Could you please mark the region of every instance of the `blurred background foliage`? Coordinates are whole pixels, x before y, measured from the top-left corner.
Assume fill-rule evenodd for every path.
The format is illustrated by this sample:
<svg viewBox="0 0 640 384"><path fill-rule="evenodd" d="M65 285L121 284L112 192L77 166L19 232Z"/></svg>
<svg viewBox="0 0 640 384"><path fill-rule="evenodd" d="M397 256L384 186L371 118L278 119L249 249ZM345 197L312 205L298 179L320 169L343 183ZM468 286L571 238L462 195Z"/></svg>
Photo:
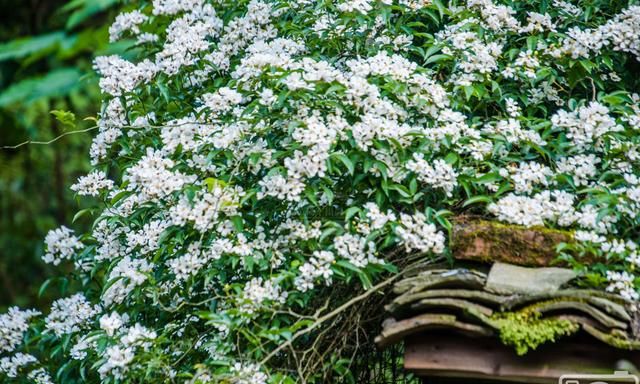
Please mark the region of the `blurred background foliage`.
<svg viewBox="0 0 640 384"><path fill-rule="evenodd" d="M108 45L108 26L116 11L118 0L0 0L0 14L4 15L0 32L0 147L12 146L28 140L46 141L58 136L66 131L93 126L96 122L84 118L96 115L100 106L96 75L91 70L94 56L124 52L128 47L128 41ZM63 224L70 226L78 205L69 186L88 169L88 149L91 139L91 133L81 133L66 136L49 145L25 145L15 149L0 148L0 312L10 305L31 306L43 306L47 298L38 298L38 287L51 273L40 258L43 252L43 240L48 230ZM50 114L52 110L71 110L78 118L77 127L61 124ZM80 220L72 225L77 230L85 229L89 222Z"/></svg>

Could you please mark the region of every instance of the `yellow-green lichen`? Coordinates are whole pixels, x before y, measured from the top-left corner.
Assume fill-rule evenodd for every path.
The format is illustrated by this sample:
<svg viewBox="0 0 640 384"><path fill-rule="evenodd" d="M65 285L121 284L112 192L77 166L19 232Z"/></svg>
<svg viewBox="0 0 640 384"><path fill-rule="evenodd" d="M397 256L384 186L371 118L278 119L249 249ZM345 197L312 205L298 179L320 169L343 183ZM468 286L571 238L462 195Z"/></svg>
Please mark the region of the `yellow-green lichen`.
<svg viewBox="0 0 640 384"><path fill-rule="evenodd" d="M524 312L513 312L497 314L491 317L491 321L499 330L501 341L506 345L514 347L518 355L524 355L530 350L534 350L540 345L549 341L555 341L560 337L570 335L578 331L579 325L568 320L562 319L540 319L540 313L526 311Z"/></svg>

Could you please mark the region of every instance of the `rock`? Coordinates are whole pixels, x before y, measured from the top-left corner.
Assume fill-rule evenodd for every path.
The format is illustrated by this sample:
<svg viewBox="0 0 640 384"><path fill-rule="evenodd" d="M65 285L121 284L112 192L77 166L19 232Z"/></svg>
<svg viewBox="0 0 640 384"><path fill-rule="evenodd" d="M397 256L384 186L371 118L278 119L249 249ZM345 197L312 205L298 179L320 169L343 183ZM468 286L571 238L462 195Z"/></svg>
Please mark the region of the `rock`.
<svg viewBox="0 0 640 384"><path fill-rule="evenodd" d="M527 268L499 262L494 264L489 273L486 284L485 289L491 292L501 294L516 294L531 295L558 291L564 284L578 276L575 272L569 269L551 267L547 268Z"/></svg>

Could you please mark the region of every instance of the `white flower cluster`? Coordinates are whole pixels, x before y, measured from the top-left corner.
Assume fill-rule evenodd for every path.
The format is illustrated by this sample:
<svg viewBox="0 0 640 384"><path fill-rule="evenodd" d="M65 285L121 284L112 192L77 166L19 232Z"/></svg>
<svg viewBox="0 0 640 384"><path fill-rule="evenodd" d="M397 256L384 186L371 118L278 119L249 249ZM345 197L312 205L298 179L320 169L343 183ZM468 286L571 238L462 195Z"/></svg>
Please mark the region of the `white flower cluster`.
<svg viewBox="0 0 640 384"><path fill-rule="evenodd" d="M406 165L407 169L419 175L419 179L425 184L430 186L433 188L440 188L444 190L448 196L451 196L454 189L457 185L457 174L453 167L440 158L433 161L433 164L429 164L424 158L423 153L415 153L413 156L413 160L408 161Z"/></svg>
<svg viewBox="0 0 640 384"><path fill-rule="evenodd" d="M509 169L510 176L514 183L515 191L518 193L531 193L534 189L535 186L548 186L549 180L553 175L552 169L542 164L535 162L523 162L518 164L518 166L510 166Z"/></svg>
<svg viewBox="0 0 640 384"><path fill-rule="evenodd" d="M183 281L196 274L204 267L213 260L219 259L224 252L234 252L233 244L227 239L218 239L211 245L209 249L201 249L201 244L197 242L190 244L185 254L167 261L167 265L175 276L178 282Z"/></svg>
<svg viewBox="0 0 640 384"><path fill-rule="evenodd" d="M173 223L168 220L154 220L147 223L145 223L141 229L137 231L132 231L126 234L127 246L126 252L132 252L136 247L141 254L147 254L156 251L159 247L160 237L166 229L170 227Z"/></svg>
<svg viewBox="0 0 640 384"><path fill-rule="evenodd" d="M14 378L18 377L19 370L20 370L27 366L39 362L34 356L28 354L22 353L17 353L10 357L4 357L0 359L0 373L3 373L10 378Z"/></svg>
<svg viewBox="0 0 640 384"><path fill-rule="evenodd" d="M610 284L607 288L607 292L618 292L620 295L629 300L636 300L640 299L640 295L635 288L634 281L635 280L634 276L625 271L620 272L612 271L607 271L606 277Z"/></svg>
<svg viewBox="0 0 640 384"><path fill-rule="evenodd" d="M17 307L10 307L7 313L0 315L0 352L12 352L17 346L21 344L24 333L29 329L29 321L34 317L40 315L40 312L33 310L21 310Z"/></svg>
<svg viewBox="0 0 640 384"><path fill-rule="evenodd" d="M102 56L95 59L94 69L102 75L99 83L100 87L104 92L116 97L121 96L134 90L139 84L147 82L155 76L158 70L157 66L153 62L146 60L138 64L134 64L117 56L113 55L111 56Z"/></svg>
<svg viewBox="0 0 640 384"><path fill-rule="evenodd" d="M640 61L640 43L637 38L640 31L640 6L634 5L626 9L598 28L582 30L578 27L571 28L567 33L568 37L564 42L562 49L564 53L570 55L574 58L582 57L587 58L592 54L597 54L602 50L609 47L614 50L631 53Z"/></svg>
<svg viewBox="0 0 640 384"><path fill-rule="evenodd" d="M383 262L375 256L375 251L376 247L374 243L359 235L346 234L336 237L334 240L334 246L337 255L348 261L356 267L363 268L371 263L378 264Z"/></svg>
<svg viewBox="0 0 640 384"><path fill-rule="evenodd" d="M51 331L59 337L68 334L77 332L90 326L90 324L101 311L99 305L92 305L83 294L79 293L72 296L54 301L51 308L51 311L45 320L46 329Z"/></svg>
<svg viewBox="0 0 640 384"><path fill-rule="evenodd" d="M114 182L108 179L104 171L92 171L92 172L85 176L80 177L77 182L77 183L71 186L70 189L78 193L78 195L85 196L98 196L101 190L111 190L114 186Z"/></svg>
<svg viewBox="0 0 640 384"><path fill-rule="evenodd" d="M69 260L75 255L76 251L83 248L83 245L77 237L73 235L73 231L65 226L58 227L60 228L49 231L45 238L46 252L43 257L43 261L55 265L59 265L64 260Z"/></svg>
<svg viewBox="0 0 640 384"><path fill-rule="evenodd" d="M532 197L522 196L510 194L495 203L488 206L488 211L496 216L499 220L526 226L543 226L545 220L556 222L561 225L569 225L575 221L574 214L575 214L574 207L575 196L561 191L545 191Z"/></svg>
<svg viewBox="0 0 640 384"><path fill-rule="evenodd" d="M124 379L130 367L129 366L134 359L138 348L142 348L146 350L150 347L151 343L157 336L156 332L149 329L139 324L134 324L132 327L120 329L122 336L118 344L108 347L104 352L103 358L105 359L104 363L98 368L98 372L103 379L110 376L120 380Z"/></svg>
<svg viewBox="0 0 640 384"><path fill-rule="evenodd" d="M577 149L582 150L595 146L596 149L602 151L602 147L598 140L604 135L611 132L618 132L624 130L624 127L617 123L609 114L609 108L598 102L591 102L588 106L581 107L572 112L561 110L554 114L551 118L552 123L556 126L567 130L567 136L570 138Z"/></svg>
<svg viewBox="0 0 640 384"><path fill-rule="evenodd" d="M40 367L30 371L27 375L27 378L32 381L36 384L52 384L54 383L50 375L44 368Z"/></svg>
<svg viewBox="0 0 640 384"><path fill-rule="evenodd" d="M269 379L267 375L260 371L260 367L256 364L246 364L236 363L232 368L233 382L240 384L267 384L268 380Z"/></svg>
<svg viewBox="0 0 640 384"><path fill-rule="evenodd" d="M368 219L370 220L370 230L378 230L383 228L388 222L392 222L397 220L396 215L389 209L385 214L381 211L379 206L374 203L370 202L363 205L367 212L366 214Z"/></svg>
<svg viewBox="0 0 640 384"><path fill-rule="evenodd" d="M153 264L144 259L133 259L126 255L122 260L119 261L111 271L108 277L109 282L116 281L108 287L102 296L102 301L106 308L123 302L130 292L147 280L147 274L151 272L153 268Z"/></svg>
<svg viewBox="0 0 640 384"><path fill-rule="evenodd" d="M272 280L265 280L260 277L251 280L246 284L239 300L241 310L247 314L250 315L259 310L268 303L273 304L284 304L288 296L287 292L282 292L276 281Z"/></svg>
<svg viewBox="0 0 640 384"><path fill-rule="evenodd" d="M531 197L510 194L502 198L496 203L490 204L487 209L491 213L497 216L499 220L526 226L544 226L546 222L565 227L573 225L586 229L602 233L608 233L616 221L616 217L610 214L601 216L597 207L593 205L585 205L578 209L574 206L576 196L563 191L553 190L546 190Z"/></svg>
<svg viewBox="0 0 640 384"><path fill-rule="evenodd" d="M207 108L209 112L215 116L224 113L228 112L234 107L242 102L242 94L233 89L226 87L222 87L214 93L206 94L202 95L202 104Z"/></svg>
<svg viewBox="0 0 640 384"><path fill-rule="evenodd" d="M298 277L295 280L295 285L298 290L305 292L314 288L314 281L320 278L324 279L325 283L330 284L332 280L333 270L330 268L335 261L335 257L333 253L328 251L315 251L312 256L309 262L304 263L300 268Z"/></svg>
<svg viewBox="0 0 640 384"><path fill-rule="evenodd" d="M165 157L162 152L147 147L146 155L142 157L138 163L128 169L127 173L123 176L123 180L128 183L128 190L140 192L140 199L144 201L155 198L161 198L173 192L182 188L185 184L192 183L196 180L196 176L191 176L170 170L174 167L175 162L169 158Z"/></svg>
<svg viewBox="0 0 640 384"><path fill-rule="evenodd" d="M417 250L424 253L431 252L436 254L440 254L444 252L446 242L444 234L437 230L436 226L428 221L426 216L422 212L418 212L413 215L401 214L400 219L401 226L396 227L396 232L402 241L407 251Z"/></svg>
<svg viewBox="0 0 640 384"><path fill-rule="evenodd" d="M583 155L578 155L570 157L564 157L557 160L557 168L558 172L572 176L574 182L576 186L587 186L592 184L598 173L597 165L602 161L593 154L587 154Z"/></svg>
<svg viewBox="0 0 640 384"><path fill-rule="evenodd" d="M240 199L244 194L242 187L235 187L233 188L216 185L209 191L200 191L192 204L187 196L182 196L177 205L170 210L173 217L173 222L178 225L183 225L189 222L193 223L195 229L201 232L205 232L213 227L221 219L222 215L229 217L236 214Z"/></svg>
<svg viewBox="0 0 640 384"><path fill-rule="evenodd" d="M259 184L262 188L257 197L261 199L267 196L272 196L282 200L299 201L301 197L300 196L304 189L304 184L297 179L293 178L288 179L279 174L268 176L259 182Z"/></svg>
<svg viewBox="0 0 640 384"><path fill-rule="evenodd" d="M148 20L148 16L137 10L133 11L119 14L109 29L110 42L114 42L120 39L125 32L130 32L135 35L141 34L139 26Z"/></svg>
<svg viewBox="0 0 640 384"><path fill-rule="evenodd" d="M128 314L121 315L116 312L112 312L111 314L106 314L100 317L99 321L99 325L101 329L105 331L108 336L112 336L124 326L128 321Z"/></svg>

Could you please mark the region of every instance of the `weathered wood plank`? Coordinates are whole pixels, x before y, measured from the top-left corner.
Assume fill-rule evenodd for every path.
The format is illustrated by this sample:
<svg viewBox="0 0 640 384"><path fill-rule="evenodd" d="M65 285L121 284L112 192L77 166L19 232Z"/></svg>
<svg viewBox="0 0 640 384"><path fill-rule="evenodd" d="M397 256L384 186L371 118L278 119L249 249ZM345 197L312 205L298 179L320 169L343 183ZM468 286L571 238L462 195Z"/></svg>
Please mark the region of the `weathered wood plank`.
<svg viewBox="0 0 640 384"><path fill-rule="evenodd" d="M495 338L469 338L454 333L436 332L416 334L405 340L405 368L421 376L428 377L450 377L485 380L500 380L521 383L557 383L561 375L578 373L583 374L612 373L617 367L618 361L625 360L640 367L640 353L620 350L600 345L594 345L592 341L575 338L560 343L541 346L538 350L531 352L524 356L519 356L510 348L503 345Z"/></svg>
<svg viewBox="0 0 640 384"><path fill-rule="evenodd" d="M398 321L389 318L385 323L382 332L375 339L376 344L381 348L401 341L408 336L429 330L454 330L472 335L481 336L487 336L494 335L490 328L478 325L465 323L457 320L455 316L444 314L424 314L407 319Z"/></svg>

